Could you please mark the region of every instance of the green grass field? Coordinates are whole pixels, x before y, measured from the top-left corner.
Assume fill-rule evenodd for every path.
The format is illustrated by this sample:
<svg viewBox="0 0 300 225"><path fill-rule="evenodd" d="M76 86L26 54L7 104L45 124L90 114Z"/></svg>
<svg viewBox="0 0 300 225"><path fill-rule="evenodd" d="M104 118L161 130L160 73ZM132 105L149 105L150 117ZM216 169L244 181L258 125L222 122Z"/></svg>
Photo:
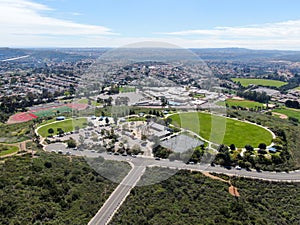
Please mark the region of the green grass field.
<svg viewBox="0 0 300 225"><path fill-rule="evenodd" d="M38 133L43 137L46 137L51 134L48 133L48 129L52 128L53 130L54 128L54 134L52 135L57 135L57 128L61 128L64 132L69 132L74 130L76 126L80 126L78 127L82 128L86 127L87 123L87 119L85 118L79 118L77 119L70 119L63 121L61 121L46 125L38 129Z"/></svg>
<svg viewBox="0 0 300 225"><path fill-rule="evenodd" d="M227 145L234 144L238 147L243 147L248 144L253 145L251 146L256 147L262 142L268 145L272 142L272 134L266 130L262 128L255 125L223 117L202 113L190 112L192 113L187 113L175 114L170 117L172 120L172 124L178 127L182 127L190 130L198 134L204 138L212 142L220 144L223 143Z"/></svg>
<svg viewBox="0 0 300 225"><path fill-rule="evenodd" d="M229 107L235 106L239 106L245 108L252 108L259 107L263 107L265 106L261 103L253 101L247 100L241 100L231 99L227 99L226 101L226 105L227 103Z"/></svg>
<svg viewBox="0 0 300 225"><path fill-rule="evenodd" d="M204 94L195 94L191 97L199 99L204 98L207 96Z"/></svg>
<svg viewBox="0 0 300 225"><path fill-rule="evenodd" d="M88 104L89 100L88 102L88 99L84 98L81 99L77 102L83 104ZM100 106L101 104L96 101L91 101L91 105L94 106Z"/></svg>
<svg viewBox="0 0 300 225"><path fill-rule="evenodd" d="M119 91L120 93L135 92L136 90L136 88L135 87L131 87L125 86L123 87L119 87Z"/></svg>
<svg viewBox="0 0 300 225"><path fill-rule="evenodd" d="M235 82L240 82L242 86L246 87L250 85L251 84L264 86L275 87L280 87L288 83L280 81L275 80L263 79L256 79L238 78L233 78L231 79Z"/></svg>
<svg viewBox="0 0 300 225"><path fill-rule="evenodd" d="M288 117L292 117L297 118L300 122L300 110L295 109L281 108L279 109L274 109L273 112L275 112L287 115Z"/></svg>
<svg viewBox="0 0 300 225"><path fill-rule="evenodd" d="M3 156L17 152L19 149L17 146L12 146L0 144L0 156Z"/></svg>
<svg viewBox="0 0 300 225"><path fill-rule="evenodd" d="M58 114L68 112L72 112L72 109L71 108L66 106L62 106L62 107L55 108L53 109L43 110L36 112L32 113L39 117L52 116L56 115L58 112Z"/></svg>

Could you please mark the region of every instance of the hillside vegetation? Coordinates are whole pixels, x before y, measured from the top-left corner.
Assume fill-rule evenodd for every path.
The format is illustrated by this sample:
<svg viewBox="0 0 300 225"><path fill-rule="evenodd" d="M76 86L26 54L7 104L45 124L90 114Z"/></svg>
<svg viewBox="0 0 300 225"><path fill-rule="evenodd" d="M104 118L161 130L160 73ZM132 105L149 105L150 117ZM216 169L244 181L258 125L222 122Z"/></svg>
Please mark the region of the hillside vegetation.
<svg viewBox="0 0 300 225"><path fill-rule="evenodd" d="M228 183L206 177L199 172L180 171L175 175L160 183L150 186L135 187L131 193L112 220L111 224L115 225L120 224L124 225L129 224L165 225L170 224L182 225L191 224L201 224L205 225L212 224L246 224L269 225L279 224L284 225L298 225L300 220L300 216L299 212L300 208L300 184L274 183L262 181L239 178L234 178L231 182L237 187L240 197L231 196L228 191L229 187ZM156 168L151 168L146 171L145 177L150 175L153 172L164 174L164 170Z"/></svg>
<svg viewBox="0 0 300 225"><path fill-rule="evenodd" d="M2 171L0 175L0 224L28 224L87 224L89 220L93 217L117 185L104 178L99 175L80 157L73 157L71 161L69 157L54 154L40 153L38 157L33 159L28 155L20 157L12 157L7 159L2 163L0 163L0 170Z"/></svg>

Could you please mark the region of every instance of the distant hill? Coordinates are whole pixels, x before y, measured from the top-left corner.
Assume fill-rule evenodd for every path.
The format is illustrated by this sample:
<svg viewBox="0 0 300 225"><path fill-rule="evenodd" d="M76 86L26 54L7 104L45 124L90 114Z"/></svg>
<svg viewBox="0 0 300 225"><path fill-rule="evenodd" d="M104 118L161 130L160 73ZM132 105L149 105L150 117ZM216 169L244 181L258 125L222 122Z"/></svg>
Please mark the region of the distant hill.
<svg viewBox="0 0 300 225"><path fill-rule="evenodd" d="M222 60L243 61L252 60L265 59L284 60L295 61L299 61L300 57L300 51L292 51L270 50L254 50L242 48L212 48L208 49L191 49L194 53L198 55L204 60Z"/></svg>
<svg viewBox="0 0 300 225"><path fill-rule="evenodd" d="M30 54L31 52L31 51L24 49L18 49L4 48L0 48L0 60L4 60L6 59L18 57Z"/></svg>
<svg viewBox="0 0 300 225"><path fill-rule="evenodd" d="M194 48L189 49L204 60L229 61L240 61L263 60L283 60L295 62L296 61L300 61L300 51L293 51L271 50L254 50L242 48L207 48L199 49ZM62 61L76 61L83 58L98 58L105 52L110 49L106 48L42 48L20 49L4 48L0 48L0 60L28 55L37 59L48 59Z"/></svg>
<svg viewBox="0 0 300 225"><path fill-rule="evenodd" d="M0 48L0 60L2 60L29 55L30 59L28 60L33 60L42 61L46 59L49 59L53 61L65 61L69 62L76 61L85 58L89 57L83 54L78 54L65 52L61 50L51 49L20 49L4 48Z"/></svg>

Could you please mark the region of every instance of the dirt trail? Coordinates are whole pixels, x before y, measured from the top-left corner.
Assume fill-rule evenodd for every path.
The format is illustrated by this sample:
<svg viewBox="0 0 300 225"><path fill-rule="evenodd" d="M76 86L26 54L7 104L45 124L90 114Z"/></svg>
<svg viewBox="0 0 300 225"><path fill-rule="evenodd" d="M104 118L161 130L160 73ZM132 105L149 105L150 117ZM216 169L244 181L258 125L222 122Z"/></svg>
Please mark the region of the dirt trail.
<svg viewBox="0 0 300 225"><path fill-rule="evenodd" d="M213 175L208 172L202 172L204 175L213 179L223 181L221 182L225 182L229 184L230 184L230 182L226 180L219 177Z"/></svg>
<svg viewBox="0 0 300 225"><path fill-rule="evenodd" d="M226 180L224 179L213 175L208 172L202 172L204 175L212 179L218 180L226 183L230 185L229 186L228 192L233 196L236 197L240 197L240 195L237 188L233 186L229 180Z"/></svg>
<svg viewBox="0 0 300 225"><path fill-rule="evenodd" d="M232 196L239 197L240 197L240 195L236 187L235 187L231 185L229 188L229 192Z"/></svg>

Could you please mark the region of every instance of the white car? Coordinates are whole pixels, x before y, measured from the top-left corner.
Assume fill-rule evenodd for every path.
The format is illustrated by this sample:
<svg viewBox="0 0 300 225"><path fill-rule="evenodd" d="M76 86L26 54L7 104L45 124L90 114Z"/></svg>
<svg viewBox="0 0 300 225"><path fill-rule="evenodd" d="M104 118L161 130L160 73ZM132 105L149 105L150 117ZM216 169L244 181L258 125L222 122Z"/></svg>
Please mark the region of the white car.
<svg viewBox="0 0 300 225"><path fill-rule="evenodd" d="M241 170L242 168L240 166L236 166L235 169L237 170Z"/></svg>

